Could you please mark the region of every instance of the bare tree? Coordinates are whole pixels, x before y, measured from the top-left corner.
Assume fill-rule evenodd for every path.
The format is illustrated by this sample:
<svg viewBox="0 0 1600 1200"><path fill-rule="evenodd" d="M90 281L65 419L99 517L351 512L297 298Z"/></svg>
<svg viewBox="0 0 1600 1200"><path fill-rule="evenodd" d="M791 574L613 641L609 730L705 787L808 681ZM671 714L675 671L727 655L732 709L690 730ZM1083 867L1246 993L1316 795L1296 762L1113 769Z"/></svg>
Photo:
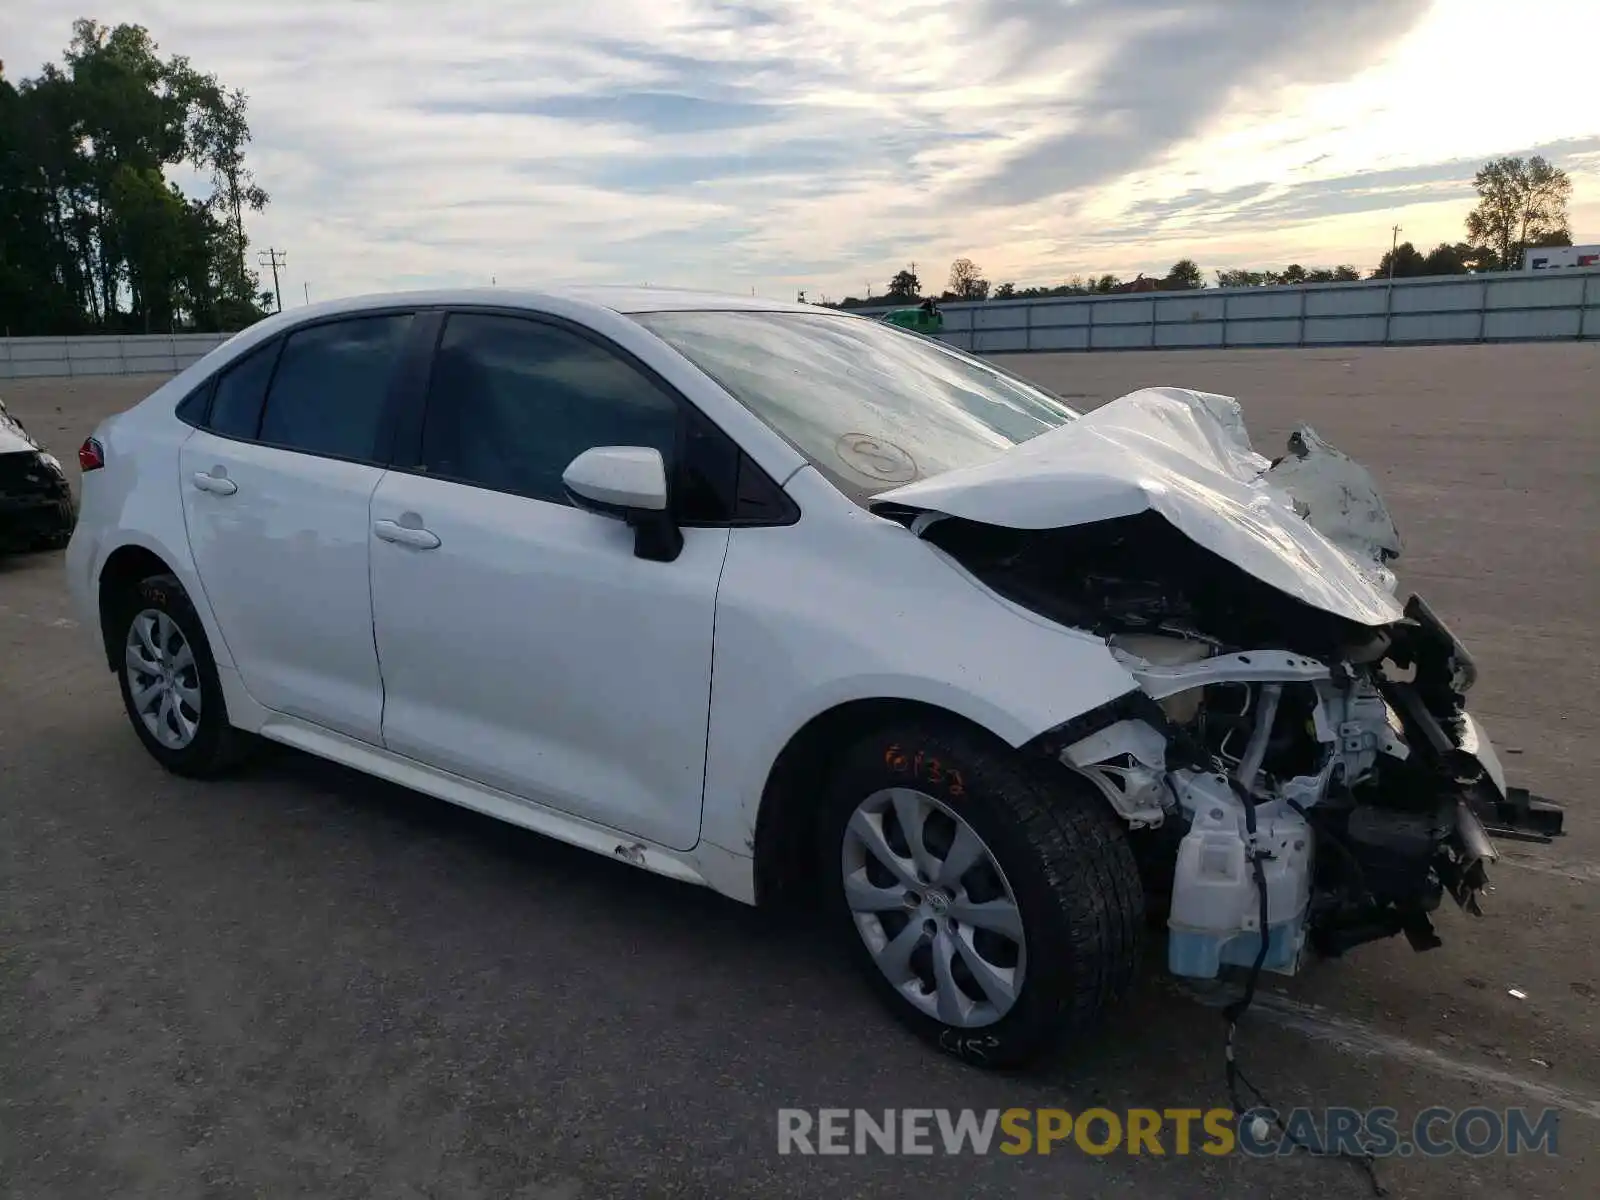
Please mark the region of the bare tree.
<svg viewBox="0 0 1600 1200"><path fill-rule="evenodd" d="M981 270L970 258L960 257L952 263L949 278L949 291L961 300L982 300L987 298L990 286L988 281L981 276Z"/></svg>

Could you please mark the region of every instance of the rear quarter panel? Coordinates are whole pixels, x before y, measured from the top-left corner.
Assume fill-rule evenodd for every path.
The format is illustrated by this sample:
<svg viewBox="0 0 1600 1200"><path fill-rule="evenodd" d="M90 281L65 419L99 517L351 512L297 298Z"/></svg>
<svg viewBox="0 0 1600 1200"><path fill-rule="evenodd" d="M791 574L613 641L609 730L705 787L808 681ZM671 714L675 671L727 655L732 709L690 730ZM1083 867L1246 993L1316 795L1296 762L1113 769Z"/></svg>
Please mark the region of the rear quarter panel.
<svg viewBox="0 0 1600 1200"><path fill-rule="evenodd" d="M126 546L139 546L163 560L182 583L205 624L205 632L219 667L233 667L226 643L204 598L190 552L180 491L179 450L194 430L172 414L178 403L207 373L190 367L129 410L103 421L94 434L105 450L105 467L83 475L78 521L65 560L73 606L98 651L103 653L98 600L100 579L111 554Z"/></svg>

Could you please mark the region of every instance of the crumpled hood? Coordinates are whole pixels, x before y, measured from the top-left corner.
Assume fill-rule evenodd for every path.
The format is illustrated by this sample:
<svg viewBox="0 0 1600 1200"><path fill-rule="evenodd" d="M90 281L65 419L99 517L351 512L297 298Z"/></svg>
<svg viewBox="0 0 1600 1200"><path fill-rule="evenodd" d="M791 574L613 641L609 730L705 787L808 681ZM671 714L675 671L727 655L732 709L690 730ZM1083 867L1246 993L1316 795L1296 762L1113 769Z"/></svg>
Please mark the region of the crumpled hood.
<svg viewBox="0 0 1600 1200"><path fill-rule="evenodd" d="M1396 580L1383 561L1400 553L1399 535L1367 472L1304 427L1291 437L1289 453L1275 466L1252 449L1239 404L1230 397L1164 386L1132 392L1072 422L1023 443L989 463L939 474L877 495L871 506L914 510L1013 529L1036 530L1081 526L1154 510L1189 538L1270 586L1319 609L1368 626L1391 624L1404 616L1394 594Z"/></svg>

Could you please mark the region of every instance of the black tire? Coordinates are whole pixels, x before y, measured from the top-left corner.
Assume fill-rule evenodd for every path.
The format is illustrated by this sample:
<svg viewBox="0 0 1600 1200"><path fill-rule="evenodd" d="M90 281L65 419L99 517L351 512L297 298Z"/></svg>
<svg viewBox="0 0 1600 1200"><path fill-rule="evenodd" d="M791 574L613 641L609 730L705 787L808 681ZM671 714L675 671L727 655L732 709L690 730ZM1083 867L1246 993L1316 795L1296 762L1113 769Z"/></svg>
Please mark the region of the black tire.
<svg viewBox="0 0 1600 1200"><path fill-rule="evenodd" d="M169 771L186 777L207 778L222 774L239 764L247 755L252 739L230 725L218 672L201 619L177 576L162 574L141 579L110 609L108 634L125 709L133 729L152 756ZM148 609L158 610L172 620L192 650L201 696L198 727L192 740L179 749L164 745L148 730L135 705L123 652L134 619Z"/></svg>
<svg viewBox="0 0 1600 1200"><path fill-rule="evenodd" d="M1063 771L1027 764L1006 746L955 722L918 721L875 733L847 749L834 772L820 829L819 856L828 918L867 980L898 1019L935 1047L970 1064L993 1069L1020 1067L1050 1059L1095 1027L1103 1012L1127 990L1136 970L1145 929L1144 892L1126 829L1091 786ZM1015 897L1028 950L1022 987L1010 1009L990 1024L971 1027L949 1025L912 1004L881 972L857 927L845 895L842 853L847 824L858 805L878 791L908 786L940 802L972 827L992 853Z"/></svg>

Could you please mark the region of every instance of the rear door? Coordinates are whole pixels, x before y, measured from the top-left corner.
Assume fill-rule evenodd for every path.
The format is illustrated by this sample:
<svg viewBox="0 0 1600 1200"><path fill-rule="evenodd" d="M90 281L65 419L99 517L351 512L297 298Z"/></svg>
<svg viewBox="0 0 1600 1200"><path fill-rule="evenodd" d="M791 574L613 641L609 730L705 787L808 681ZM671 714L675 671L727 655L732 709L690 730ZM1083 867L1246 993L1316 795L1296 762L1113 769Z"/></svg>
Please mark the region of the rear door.
<svg viewBox="0 0 1600 1200"><path fill-rule="evenodd" d="M370 500L384 474L391 405L401 379L400 365L414 314L392 312L351 317L304 326L257 349L226 370L216 382L205 425L189 438L180 452L180 482L191 550L209 603L247 691L267 708L381 745L382 690L373 638L369 577Z"/></svg>

